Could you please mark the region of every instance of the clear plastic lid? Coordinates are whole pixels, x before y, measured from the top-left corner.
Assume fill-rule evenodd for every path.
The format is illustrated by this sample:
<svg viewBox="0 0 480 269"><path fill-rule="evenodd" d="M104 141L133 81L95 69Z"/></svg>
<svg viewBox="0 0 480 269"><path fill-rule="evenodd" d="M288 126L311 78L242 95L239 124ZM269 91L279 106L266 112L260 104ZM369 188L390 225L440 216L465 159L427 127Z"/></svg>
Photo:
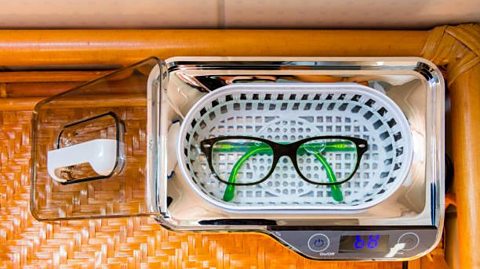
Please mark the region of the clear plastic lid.
<svg viewBox="0 0 480 269"><path fill-rule="evenodd" d="M35 108L33 119L32 177L31 212L38 219L46 220L125 216L155 214L159 211L156 205L155 166L148 163L155 159L156 136L152 135L157 126L153 119L157 116L156 101L160 92L162 62L157 59L152 58L139 63L40 102Z"/></svg>

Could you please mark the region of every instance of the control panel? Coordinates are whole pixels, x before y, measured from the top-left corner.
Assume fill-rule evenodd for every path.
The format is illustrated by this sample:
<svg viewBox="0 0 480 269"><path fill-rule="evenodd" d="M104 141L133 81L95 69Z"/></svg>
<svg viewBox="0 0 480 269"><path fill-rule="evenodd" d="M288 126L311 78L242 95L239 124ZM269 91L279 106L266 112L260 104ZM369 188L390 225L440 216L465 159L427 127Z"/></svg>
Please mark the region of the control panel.
<svg viewBox="0 0 480 269"><path fill-rule="evenodd" d="M401 230L384 229L374 230L279 230L270 231L272 235L294 250L304 255L314 259L341 259L377 260L402 259L413 257L423 253L432 247L435 243L438 230L434 228L425 228L423 229Z"/></svg>

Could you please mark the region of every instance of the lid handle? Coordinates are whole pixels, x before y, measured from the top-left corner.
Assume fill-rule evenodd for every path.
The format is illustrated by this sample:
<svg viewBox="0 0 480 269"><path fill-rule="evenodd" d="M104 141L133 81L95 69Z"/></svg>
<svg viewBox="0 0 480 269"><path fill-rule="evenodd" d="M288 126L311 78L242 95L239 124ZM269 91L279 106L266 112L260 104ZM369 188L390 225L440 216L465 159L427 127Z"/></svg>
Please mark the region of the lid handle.
<svg viewBox="0 0 480 269"><path fill-rule="evenodd" d="M69 184L111 177L122 169L124 163L123 144L124 124L114 112L107 112L67 124L61 130L57 138L57 143L56 148L48 151L47 158L47 171L52 179L62 184ZM77 140L85 140L78 143L71 145ZM90 167L83 165L87 163ZM63 148L60 146L66 144Z"/></svg>
<svg viewBox="0 0 480 269"><path fill-rule="evenodd" d="M48 174L56 181L60 183L65 183L69 180L59 177L57 173L61 173L62 169L63 168L84 163L88 163L96 173L102 176L108 176L113 173L116 163L117 141L112 139L97 139L63 148L48 151L47 160L47 166Z"/></svg>

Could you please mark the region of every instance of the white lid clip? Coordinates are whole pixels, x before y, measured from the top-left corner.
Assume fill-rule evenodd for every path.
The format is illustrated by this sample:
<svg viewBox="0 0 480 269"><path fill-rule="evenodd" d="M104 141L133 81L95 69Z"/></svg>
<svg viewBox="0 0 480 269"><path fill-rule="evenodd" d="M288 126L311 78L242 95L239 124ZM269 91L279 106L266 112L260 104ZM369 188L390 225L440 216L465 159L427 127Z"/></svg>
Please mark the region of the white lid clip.
<svg viewBox="0 0 480 269"><path fill-rule="evenodd" d="M109 112L104 114L99 115L68 124L64 126L58 136L56 149L49 150L47 156L47 169L48 173L52 179L62 184L68 184L106 178L110 177L121 170L124 161L122 137L123 137L123 124L114 112ZM68 146L60 147L60 142L68 138ZM76 144L72 145L70 140L80 140L75 137L81 137L80 141L85 141ZM112 137L104 138L106 133ZM85 140L85 137L94 139Z"/></svg>

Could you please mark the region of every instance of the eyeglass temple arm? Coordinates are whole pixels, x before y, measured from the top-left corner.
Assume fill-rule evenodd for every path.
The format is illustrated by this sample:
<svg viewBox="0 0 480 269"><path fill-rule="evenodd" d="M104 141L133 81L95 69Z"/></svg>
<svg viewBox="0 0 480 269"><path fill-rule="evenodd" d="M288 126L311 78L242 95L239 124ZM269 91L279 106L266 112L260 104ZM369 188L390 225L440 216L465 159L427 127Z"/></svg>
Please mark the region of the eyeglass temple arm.
<svg viewBox="0 0 480 269"><path fill-rule="evenodd" d="M223 198L224 201L231 201L234 197L235 189L235 185L232 185L235 183L237 175L240 169L243 165L249 158L251 156L255 154L259 153L263 151L269 151L269 148L262 147L258 147L246 152L235 164L230 174L228 181L230 184L226 187Z"/></svg>
<svg viewBox="0 0 480 269"><path fill-rule="evenodd" d="M322 156L319 152L315 152L314 155L320 162L324 167L326 171L327 175L328 178L331 183L333 183L337 182L335 174L332 169L325 157ZM340 185L330 185L331 190L332 194L332 198L336 201L339 202L343 201L343 194L341 190Z"/></svg>
<svg viewBox="0 0 480 269"><path fill-rule="evenodd" d="M228 182L233 184L228 184L224 192L223 200L228 202L234 198L235 189L235 185L232 185L235 183L238 172L248 158L253 155L263 151L268 152L272 151L266 147L258 147L246 152L235 164L229 177ZM332 169L328 162L320 153L317 152L313 154L320 162L324 167L327 173L327 178L328 176L330 182L333 183L337 182L335 174ZM339 202L343 201L343 195L340 186L336 185L331 185L332 196L334 200Z"/></svg>

